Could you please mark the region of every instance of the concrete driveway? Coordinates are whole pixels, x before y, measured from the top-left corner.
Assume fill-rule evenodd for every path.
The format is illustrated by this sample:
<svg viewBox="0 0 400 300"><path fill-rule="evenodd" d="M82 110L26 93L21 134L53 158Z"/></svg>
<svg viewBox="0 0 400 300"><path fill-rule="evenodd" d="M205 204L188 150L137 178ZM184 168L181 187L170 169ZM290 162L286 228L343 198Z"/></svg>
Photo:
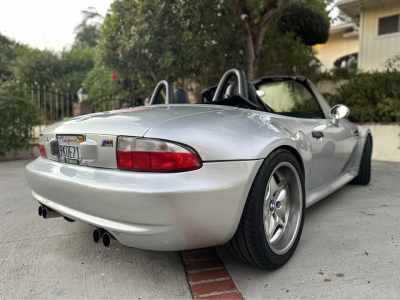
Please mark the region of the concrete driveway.
<svg viewBox="0 0 400 300"><path fill-rule="evenodd" d="M400 164L374 161L372 178L370 186L348 185L339 190L306 210L305 223L302 236L298 247L290 261L283 267L274 271L261 270L233 260L220 248L219 252L230 274L244 298L270 298L274 299L295 298L327 298L400 299Z"/></svg>
<svg viewBox="0 0 400 300"><path fill-rule="evenodd" d="M132 299L163 298L192 298L180 255L176 252L165 253L126 248L116 243L109 250L91 240L92 227L77 222L69 223L59 218L44 220L37 216L37 205L31 196L25 177L25 166L29 161L0 162L0 298L97 298L128 298ZM372 184L367 187L349 185L306 210L306 221L299 246L289 263L279 270L271 271L255 268L229 258L222 248L217 249L233 280L244 298L400 298L400 164L374 162Z"/></svg>
<svg viewBox="0 0 400 300"><path fill-rule="evenodd" d="M179 298L192 298L179 252L155 252L123 247L117 244L107 249L101 244L95 244L92 239L92 227L78 222L69 223L61 218L43 220L37 214L37 204L33 199L25 177L25 166L29 161L20 161L0 162L0 299L9 298L15 299L38 298L90 299L119 298L129 299L162 298L166 299Z"/></svg>

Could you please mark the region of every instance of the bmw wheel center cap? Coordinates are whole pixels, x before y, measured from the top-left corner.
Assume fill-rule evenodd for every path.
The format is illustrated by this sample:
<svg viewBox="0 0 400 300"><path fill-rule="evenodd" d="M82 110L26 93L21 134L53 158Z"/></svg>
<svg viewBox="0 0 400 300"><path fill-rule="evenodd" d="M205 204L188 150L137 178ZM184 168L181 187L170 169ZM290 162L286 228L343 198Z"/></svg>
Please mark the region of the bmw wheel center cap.
<svg viewBox="0 0 400 300"><path fill-rule="evenodd" d="M270 203L270 210L273 211L274 211L275 205L274 201L272 200Z"/></svg>

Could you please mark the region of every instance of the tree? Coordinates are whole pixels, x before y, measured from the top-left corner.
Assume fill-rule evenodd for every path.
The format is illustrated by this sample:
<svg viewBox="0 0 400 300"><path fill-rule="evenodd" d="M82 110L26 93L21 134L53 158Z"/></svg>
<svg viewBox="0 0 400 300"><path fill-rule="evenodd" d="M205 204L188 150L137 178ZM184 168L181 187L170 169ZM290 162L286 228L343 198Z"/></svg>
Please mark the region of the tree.
<svg viewBox="0 0 400 300"><path fill-rule="evenodd" d="M264 37L274 17L282 12L289 4L291 0L225 0L226 7L236 16L242 20L242 31L244 43L244 53L247 64L247 78L252 79L260 75L260 58Z"/></svg>
<svg viewBox="0 0 400 300"><path fill-rule="evenodd" d="M101 27L104 17L99 14L95 8L90 7L86 10L82 11L83 19L81 23L75 28L75 37L74 46L83 49L87 47L95 47L98 45L100 37Z"/></svg>
<svg viewBox="0 0 400 300"><path fill-rule="evenodd" d="M1 34L0 35L0 78L3 76L8 76L12 74L11 66L10 65L10 61L14 59L13 49L15 45L14 45L13 41L12 41L5 36Z"/></svg>
<svg viewBox="0 0 400 300"><path fill-rule="evenodd" d="M283 34L281 32L278 28L278 24L277 20L274 20L265 36L261 55L260 68L260 72L262 76L285 75L300 75L308 77L311 81L317 81L320 68L320 62L315 56L315 52L313 48L307 45L305 45L301 39L290 32Z"/></svg>
<svg viewBox="0 0 400 300"><path fill-rule="evenodd" d="M303 42L305 44L311 46L324 43L328 40L329 34L329 29L330 25L327 17L304 2L299 2L297 1L290 4L281 16L279 17L278 24L279 31L284 34L289 32L293 33L295 37L299 37Z"/></svg>
<svg viewBox="0 0 400 300"><path fill-rule="evenodd" d="M182 86L186 79L191 79L202 84L215 83L224 71L229 68L243 66L243 61L241 53L242 43L237 29L238 25L236 21L232 19L230 14L218 1L212 0L197 1L191 0L158 0L136 1L123 0L114 2L111 7L111 13L106 16L102 30L102 36L99 46L101 59L107 67L117 70L124 78L128 77L138 84L156 83L164 78Z"/></svg>

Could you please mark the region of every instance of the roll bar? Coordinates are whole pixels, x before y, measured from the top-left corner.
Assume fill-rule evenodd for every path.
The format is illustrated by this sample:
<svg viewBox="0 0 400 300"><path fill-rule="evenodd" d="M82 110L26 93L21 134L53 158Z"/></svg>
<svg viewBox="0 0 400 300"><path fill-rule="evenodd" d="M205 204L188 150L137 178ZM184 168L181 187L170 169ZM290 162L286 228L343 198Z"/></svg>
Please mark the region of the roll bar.
<svg viewBox="0 0 400 300"><path fill-rule="evenodd" d="M248 98L248 89L246 77L243 71L239 69L234 68L229 70L224 74L219 83L217 89L213 98L213 101L219 100L223 98L223 93L228 83L229 78L234 75L237 77L238 81L238 85L239 95L240 95L247 100Z"/></svg>
<svg viewBox="0 0 400 300"><path fill-rule="evenodd" d="M164 86L165 86L166 90L166 104L172 104L173 102L173 87L171 83L165 80L161 80L157 85L155 89L149 102L149 105L154 105L158 98Z"/></svg>

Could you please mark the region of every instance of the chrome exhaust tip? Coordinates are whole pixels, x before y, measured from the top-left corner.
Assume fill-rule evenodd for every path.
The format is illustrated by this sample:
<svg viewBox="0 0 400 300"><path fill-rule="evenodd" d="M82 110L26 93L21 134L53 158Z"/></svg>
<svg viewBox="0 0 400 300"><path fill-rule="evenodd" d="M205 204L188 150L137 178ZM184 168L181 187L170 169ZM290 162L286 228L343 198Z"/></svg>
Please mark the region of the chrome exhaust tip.
<svg viewBox="0 0 400 300"><path fill-rule="evenodd" d="M40 205L38 208L38 214L41 218L43 214L43 206Z"/></svg>
<svg viewBox="0 0 400 300"><path fill-rule="evenodd" d="M111 234L109 232L105 232L103 236L103 245L108 248L110 245L111 244L111 240L115 240L115 237Z"/></svg>
<svg viewBox="0 0 400 300"><path fill-rule="evenodd" d="M42 217L45 219L55 218L58 217L62 217L62 215L55 211L47 207L43 207L42 210Z"/></svg>
<svg viewBox="0 0 400 300"><path fill-rule="evenodd" d="M100 228L95 228L92 235L93 235L93 240L96 244L97 243L102 239L104 234L105 234L106 231L104 229Z"/></svg>

